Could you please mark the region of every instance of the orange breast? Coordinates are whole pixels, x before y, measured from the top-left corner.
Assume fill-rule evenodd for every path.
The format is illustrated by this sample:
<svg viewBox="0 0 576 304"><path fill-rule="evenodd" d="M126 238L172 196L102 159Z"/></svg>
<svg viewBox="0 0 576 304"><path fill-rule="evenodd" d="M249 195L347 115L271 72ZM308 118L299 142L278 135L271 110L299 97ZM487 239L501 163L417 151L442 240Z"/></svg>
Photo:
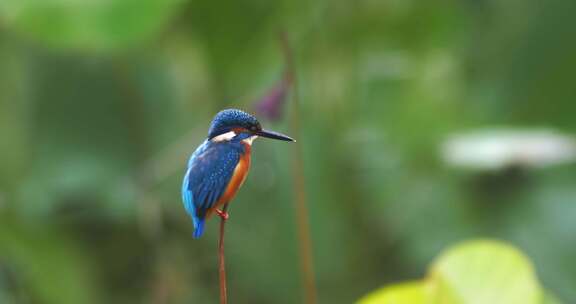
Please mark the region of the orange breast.
<svg viewBox="0 0 576 304"><path fill-rule="evenodd" d="M215 208L219 208L228 203L233 199L236 194L238 190L242 185L247 177L250 166L251 159L250 154L250 145L244 143L245 149L245 153L241 156L239 161L234 171L231 179L228 185L221 198L215 203L213 207L206 211L206 215L207 217L211 215Z"/></svg>

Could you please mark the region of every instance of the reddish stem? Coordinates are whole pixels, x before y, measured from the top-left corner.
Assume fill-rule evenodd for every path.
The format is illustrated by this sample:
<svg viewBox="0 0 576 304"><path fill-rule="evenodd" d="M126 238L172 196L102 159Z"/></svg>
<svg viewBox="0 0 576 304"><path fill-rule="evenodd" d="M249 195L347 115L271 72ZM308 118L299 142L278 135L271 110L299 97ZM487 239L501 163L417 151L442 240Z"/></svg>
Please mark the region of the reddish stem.
<svg viewBox="0 0 576 304"><path fill-rule="evenodd" d="M225 264L224 245L225 223L228 217L221 216L220 229L218 249L219 255L219 264L220 298L220 304L227 304L227 294L226 273ZM227 204L223 206L222 212L225 213L228 206Z"/></svg>
<svg viewBox="0 0 576 304"><path fill-rule="evenodd" d="M313 304L317 303L317 292L312 254L313 250L310 230L309 215L307 204L304 176L304 164L302 156L301 140L293 143L293 182L294 192L296 196L295 200L296 208L296 216L298 232L298 237L303 285L305 293L304 302L308 304ZM292 117L290 125L292 134L296 136L300 135L300 127L298 85L294 69L293 53L286 33L280 32L280 41L286 64L285 76L288 82L292 84L293 91L292 110Z"/></svg>

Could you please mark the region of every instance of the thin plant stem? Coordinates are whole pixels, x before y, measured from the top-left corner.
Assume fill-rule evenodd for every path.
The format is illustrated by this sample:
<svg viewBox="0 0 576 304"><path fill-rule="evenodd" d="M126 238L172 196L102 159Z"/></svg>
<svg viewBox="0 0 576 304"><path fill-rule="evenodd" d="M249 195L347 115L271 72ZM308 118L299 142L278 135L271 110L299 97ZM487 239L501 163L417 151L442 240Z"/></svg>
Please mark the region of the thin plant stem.
<svg viewBox="0 0 576 304"><path fill-rule="evenodd" d="M223 217L221 217L220 226L220 230L218 247L219 257L219 268L220 302L222 304L227 304L227 290L225 260L224 242L225 228L226 219ZM225 204L222 210L225 213L228 207L228 204Z"/></svg>
<svg viewBox="0 0 576 304"><path fill-rule="evenodd" d="M306 304L313 304L317 303L317 293L313 262L311 233L310 232L309 213L307 205L306 193L304 175L304 162L303 162L301 141L298 141L293 144L293 167L293 182L294 192L296 196L295 201L297 227L298 231L299 254L301 263L301 270L303 286L305 294L304 299ZM285 77L292 86L293 90L292 110L290 124L291 134L297 137L300 133L300 128L299 105L297 81L294 69L293 55L287 35L282 31L280 34L280 40L286 63Z"/></svg>

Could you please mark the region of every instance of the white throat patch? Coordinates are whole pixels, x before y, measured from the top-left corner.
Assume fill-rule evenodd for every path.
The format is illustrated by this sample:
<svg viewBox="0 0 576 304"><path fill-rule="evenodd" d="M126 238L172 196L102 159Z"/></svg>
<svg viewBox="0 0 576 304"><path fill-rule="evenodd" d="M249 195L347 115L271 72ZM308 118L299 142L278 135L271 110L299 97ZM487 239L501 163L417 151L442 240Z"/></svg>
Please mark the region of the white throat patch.
<svg viewBox="0 0 576 304"><path fill-rule="evenodd" d="M252 136L248 138L243 140L243 142L244 142L251 146L253 142L257 137L258 139L258 136Z"/></svg>
<svg viewBox="0 0 576 304"><path fill-rule="evenodd" d="M211 141L216 142L230 141L231 140L237 135L234 131L230 131L217 136L211 139Z"/></svg>

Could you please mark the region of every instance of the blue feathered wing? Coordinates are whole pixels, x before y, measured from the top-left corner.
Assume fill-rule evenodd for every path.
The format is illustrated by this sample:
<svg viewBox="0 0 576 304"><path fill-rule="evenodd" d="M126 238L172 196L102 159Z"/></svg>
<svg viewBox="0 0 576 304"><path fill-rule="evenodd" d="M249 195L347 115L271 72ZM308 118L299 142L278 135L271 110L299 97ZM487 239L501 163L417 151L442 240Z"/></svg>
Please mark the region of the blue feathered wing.
<svg viewBox="0 0 576 304"><path fill-rule="evenodd" d="M190 158L187 171L184 177L182 188L182 194L184 205L188 214L192 217L194 226L194 237L198 238L202 236L206 211L212 207L220 198L224 193L233 175L235 169L240 160L242 148L229 143L214 143L207 141L199 147Z"/></svg>

